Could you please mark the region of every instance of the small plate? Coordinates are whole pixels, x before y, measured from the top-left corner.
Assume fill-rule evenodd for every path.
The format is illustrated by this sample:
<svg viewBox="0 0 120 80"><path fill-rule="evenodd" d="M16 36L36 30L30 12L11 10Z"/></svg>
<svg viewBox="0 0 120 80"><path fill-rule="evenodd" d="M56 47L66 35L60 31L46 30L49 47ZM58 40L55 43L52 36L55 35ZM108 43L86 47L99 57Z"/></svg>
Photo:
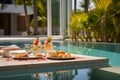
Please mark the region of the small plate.
<svg viewBox="0 0 120 80"><path fill-rule="evenodd" d="M65 58L53 57L47 57L47 59L56 60L70 60L75 59L75 57Z"/></svg>

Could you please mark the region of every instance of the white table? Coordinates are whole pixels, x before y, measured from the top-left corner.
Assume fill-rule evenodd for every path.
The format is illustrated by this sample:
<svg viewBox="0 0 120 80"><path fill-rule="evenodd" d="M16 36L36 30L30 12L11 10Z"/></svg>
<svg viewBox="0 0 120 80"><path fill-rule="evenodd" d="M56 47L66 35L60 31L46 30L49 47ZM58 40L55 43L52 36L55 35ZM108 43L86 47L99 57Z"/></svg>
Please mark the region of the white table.
<svg viewBox="0 0 120 80"><path fill-rule="evenodd" d="M11 75L29 74L38 73L44 72L48 72L62 70L72 70L76 69L89 68L99 68L109 66L108 64L108 60L107 58L95 57L91 56L79 55L75 55L76 59L68 60L52 60L48 59L42 60L44 59L34 60L12 60L8 61L8 59L1 57L0 58L0 76Z"/></svg>

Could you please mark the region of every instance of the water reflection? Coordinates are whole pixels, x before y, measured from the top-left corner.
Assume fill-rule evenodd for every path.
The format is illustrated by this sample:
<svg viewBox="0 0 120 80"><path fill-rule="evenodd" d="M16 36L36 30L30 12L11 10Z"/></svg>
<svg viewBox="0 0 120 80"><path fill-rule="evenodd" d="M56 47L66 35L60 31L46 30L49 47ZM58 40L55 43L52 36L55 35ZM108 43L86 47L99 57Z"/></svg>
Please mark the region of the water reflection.
<svg viewBox="0 0 120 80"><path fill-rule="evenodd" d="M39 76L38 80L90 80L91 79L91 75L89 74L91 74L91 70L89 69L80 69L78 70L70 70L62 71L52 72L44 73L40 73Z"/></svg>
<svg viewBox="0 0 120 80"><path fill-rule="evenodd" d="M59 71L53 72L41 73L37 73L37 76L36 74L32 75L34 74L24 75L12 76L0 77L0 80L91 80L91 74L90 76L91 72L91 69L80 69L78 70L71 70Z"/></svg>

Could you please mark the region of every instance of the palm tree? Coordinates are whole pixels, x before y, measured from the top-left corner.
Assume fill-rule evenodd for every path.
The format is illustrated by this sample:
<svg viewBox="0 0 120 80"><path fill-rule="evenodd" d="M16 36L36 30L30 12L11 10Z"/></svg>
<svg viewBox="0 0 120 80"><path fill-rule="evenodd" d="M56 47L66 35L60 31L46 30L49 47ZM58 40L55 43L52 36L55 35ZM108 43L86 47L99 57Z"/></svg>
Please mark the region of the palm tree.
<svg viewBox="0 0 120 80"><path fill-rule="evenodd" d="M88 13L89 9L90 1L92 0L82 0L80 3L80 7L84 9L84 12Z"/></svg>
<svg viewBox="0 0 120 80"><path fill-rule="evenodd" d="M74 12L76 12L77 0L74 0Z"/></svg>
<svg viewBox="0 0 120 80"><path fill-rule="evenodd" d="M87 14L88 13L89 5L89 0L85 0L85 5L84 10Z"/></svg>
<svg viewBox="0 0 120 80"><path fill-rule="evenodd" d="M108 31L107 28L108 28L108 24L109 26L111 25L106 23L110 22L109 21L109 15L108 17L107 12L108 8L112 2L112 0L106 0L108 1L104 0L94 0L96 5L96 9L97 9L101 10L99 11L103 13L102 14L100 18L101 18L100 21L100 26L102 30L101 34L105 36L101 36L102 38L101 37L102 41L106 41L105 42L107 41L107 43L109 39L108 38L108 33L107 35Z"/></svg>
<svg viewBox="0 0 120 80"><path fill-rule="evenodd" d="M108 42L109 40L110 34L112 34L111 30L114 28L110 27L114 25L111 24L111 18L110 20L108 13L107 12L109 5L110 7L111 1L112 0L106 0L108 1L104 0L94 0L95 5L95 9L94 9L90 11L88 20L89 22L88 21L90 28L91 26L91 29L94 33L94 37L95 37L97 41L101 41Z"/></svg>
<svg viewBox="0 0 120 80"><path fill-rule="evenodd" d="M28 16L27 9L26 0L23 0L24 7L25 15L25 24L27 28L27 33L29 34L30 33L29 24Z"/></svg>
<svg viewBox="0 0 120 80"><path fill-rule="evenodd" d="M37 0L33 0L34 12L34 35L37 35L38 34L37 29Z"/></svg>
<svg viewBox="0 0 120 80"><path fill-rule="evenodd" d="M108 13L107 15L110 15L111 24L112 22L114 26L113 28L115 29L112 29L112 33L115 32L113 33L115 34L111 35L112 39L112 42L120 42L120 35L119 37L120 33L120 21L119 23L120 19L120 8L119 10L120 5L120 1L118 0L112 0L112 2L108 8L107 14ZM114 36L115 35L117 36Z"/></svg>

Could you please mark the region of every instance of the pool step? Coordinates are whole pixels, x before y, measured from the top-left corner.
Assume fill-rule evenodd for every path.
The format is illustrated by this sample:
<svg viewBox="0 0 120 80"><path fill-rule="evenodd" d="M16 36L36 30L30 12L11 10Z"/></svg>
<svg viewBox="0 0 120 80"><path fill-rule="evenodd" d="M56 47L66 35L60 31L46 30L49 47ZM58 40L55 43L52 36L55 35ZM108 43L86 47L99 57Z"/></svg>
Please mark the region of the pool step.
<svg viewBox="0 0 120 80"><path fill-rule="evenodd" d="M105 68L98 68L100 69L96 68L98 69L93 69L92 72L92 80L120 80L120 67L109 67Z"/></svg>

